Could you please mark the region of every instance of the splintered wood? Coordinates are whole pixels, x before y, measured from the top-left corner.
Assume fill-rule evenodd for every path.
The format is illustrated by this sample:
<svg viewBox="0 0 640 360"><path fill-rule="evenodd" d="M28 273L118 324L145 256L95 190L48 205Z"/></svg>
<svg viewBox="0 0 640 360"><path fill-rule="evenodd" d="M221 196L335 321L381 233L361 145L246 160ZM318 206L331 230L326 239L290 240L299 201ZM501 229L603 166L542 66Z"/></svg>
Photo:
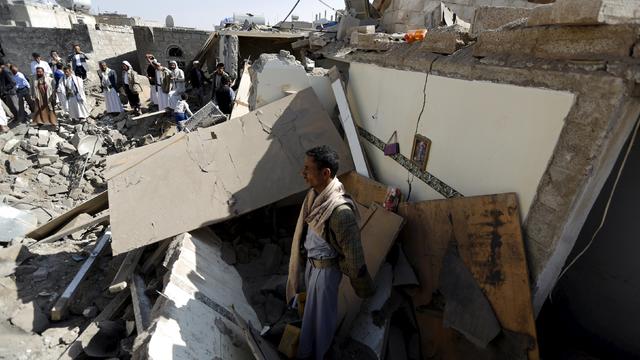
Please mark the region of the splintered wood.
<svg viewBox="0 0 640 360"><path fill-rule="evenodd" d="M423 358L463 359L468 358L484 359L490 357L489 352L510 358L516 354L505 354L499 343L509 337L520 344L519 351L530 359L539 359L526 258L520 225L519 209L515 193L400 204L399 212L407 221L400 238L409 261L417 272L420 285L412 297L421 333ZM439 310L433 295L438 290L442 261L452 238L456 240L460 257L489 301L504 332L494 340L496 348L490 346L485 350L474 346L453 330L443 328L441 310Z"/></svg>

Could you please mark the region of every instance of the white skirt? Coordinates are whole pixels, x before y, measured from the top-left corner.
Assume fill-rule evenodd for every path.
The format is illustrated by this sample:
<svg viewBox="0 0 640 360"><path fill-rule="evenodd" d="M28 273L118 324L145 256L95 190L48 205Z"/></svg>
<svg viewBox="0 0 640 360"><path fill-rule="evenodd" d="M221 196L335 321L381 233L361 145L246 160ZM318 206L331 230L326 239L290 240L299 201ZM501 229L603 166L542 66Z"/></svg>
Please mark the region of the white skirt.
<svg viewBox="0 0 640 360"><path fill-rule="evenodd" d="M119 113L123 111L123 107L120 101L120 99L115 89L110 89L105 92L103 92L104 98L105 96L106 105L106 109L108 113Z"/></svg>
<svg viewBox="0 0 640 360"><path fill-rule="evenodd" d="M58 92L56 93L58 104L59 102L60 106L64 113L68 113L69 109L68 104L68 100L67 102L66 96L64 92Z"/></svg>
<svg viewBox="0 0 640 360"><path fill-rule="evenodd" d="M176 90L169 92L169 107L174 110L175 110L176 107L179 100L180 101L181 99L181 94L183 93Z"/></svg>
<svg viewBox="0 0 640 360"><path fill-rule="evenodd" d="M169 107L169 94L165 93L161 90L157 92L157 104L160 111Z"/></svg>
<svg viewBox="0 0 640 360"><path fill-rule="evenodd" d="M8 123L8 121L6 113L4 109L4 105L2 102L2 100L0 100L0 126L6 126Z"/></svg>
<svg viewBox="0 0 640 360"><path fill-rule="evenodd" d="M156 89L156 85L151 85L150 88L150 100L152 104L157 104L158 102L157 92Z"/></svg>
<svg viewBox="0 0 640 360"><path fill-rule="evenodd" d="M81 119L89 117L90 111L87 105L86 101L80 102L78 100L74 95L68 99L68 105L70 117L73 119Z"/></svg>

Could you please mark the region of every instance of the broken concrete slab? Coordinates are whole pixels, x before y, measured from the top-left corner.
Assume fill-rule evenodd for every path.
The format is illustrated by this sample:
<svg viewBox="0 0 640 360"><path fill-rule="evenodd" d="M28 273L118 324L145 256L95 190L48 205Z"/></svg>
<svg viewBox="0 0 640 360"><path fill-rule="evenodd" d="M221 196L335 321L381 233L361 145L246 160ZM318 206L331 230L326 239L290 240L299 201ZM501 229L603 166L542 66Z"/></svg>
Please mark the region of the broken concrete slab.
<svg viewBox="0 0 640 360"><path fill-rule="evenodd" d="M15 237L22 236L35 229L38 223L37 217L29 213L4 204L0 204L0 242L8 242Z"/></svg>
<svg viewBox="0 0 640 360"><path fill-rule="evenodd" d="M308 188L299 174L306 149L321 145L329 145L339 153L341 161L340 174L353 169L351 158L345 145L312 89L307 89L267 105L238 119L186 134L179 134L164 142L159 150L152 152L143 147L106 160L108 165L112 161L119 164L117 172L108 180L114 255L189 231L207 224L213 224L258 208L302 191ZM176 186L201 190L197 191L165 191ZM273 171L277 163L278 171Z"/></svg>
<svg viewBox="0 0 640 360"><path fill-rule="evenodd" d="M185 235L168 265L169 271L165 278L165 286L154 307L151 325L144 335L139 335L134 348L134 357L154 359L163 358L168 354L177 359L229 359L233 358L246 359L254 358L245 341L242 331L235 323L232 308L244 319L255 326L261 326L257 316L242 292L242 280L235 267L227 264L221 257L222 242L209 228L204 228ZM209 341L202 341L203 337Z"/></svg>
<svg viewBox="0 0 640 360"><path fill-rule="evenodd" d="M32 301L22 305L14 312L10 319L12 324L20 328L26 332L42 333L50 324L46 315L42 310L39 305Z"/></svg>
<svg viewBox="0 0 640 360"><path fill-rule="evenodd" d="M470 32L474 35L484 31L497 29L507 24L519 19L526 18L531 14L532 9L519 7L493 6L482 6L477 8L476 8Z"/></svg>
<svg viewBox="0 0 640 360"><path fill-rule="evenodd" d="M7 161L8 163L9 173L12 174L17 174L22 172L28 169L32 165L31 161L12 155Z"/></svg>
<svg viewBox="0 0 640 360"><path fill-rule="evenodd" d="M452 54L468 44L471 40L468 28L456 24L446 27L441 27L429 30L426 35L424 40L421 45L423 46L425 50L442 54Z"/></svg>
<svg viewBox="0 0 640 360"><path fill-rule="evenodd" d="M502 56L521 58L533 57L546 59L569 60L600 60L629 58L639 33L638 27L627 25L603 25L599 26L536 27L486 31L478 34L477 42L473 47L473 56L479 57Z"/></svg>
<svg viewBox="0 0 640 360"><path fill-rule="evenodd" d="M70 229L72 229L82 224L89 222L93 220L93 216L86 213L82 213L78 215L59 230L59 232L64 232ZM75 240L80 240L82 237L83 230L78 231L69 235Z"/></svg>
<svg viewBox="0 0 640 360"><path fill-rule="evenodd" d="M621 24L640 24L640 2L636 1L614 0L557 0L555 3L534 8L529 16L527 26L554 25L589 25L608 24L612 25Z"/></svg>
<svg viewBox="0 0 640 360"><path fill-rule="evenodd" d="M327 113L332 114L336 104L331 92L329 79L321 72L307 73L303 65L288 52L283 50L278 54L263 54L255 60L249 70L251 84L248 102L250 110L254 110L283 98L293 92L297 92L312 87Z"/></svg>
<svg viewBox="0 0 640 360"><path fill-rule="evenodd" d="M236 92L236 96L230 119L234 119L244 115L250 111L249 106L249 99L251 87L251 76L249 72L250 64L245 64L239 86Z"/></svg>
<svg viewBox="0 0 640 360"><path fill-rule="evenodd" d="M2 151L8 154L12 154L17 147L19 146L21 141L17 139L13 138L11 139L10 139L5 143L3 148Z"/></svg>

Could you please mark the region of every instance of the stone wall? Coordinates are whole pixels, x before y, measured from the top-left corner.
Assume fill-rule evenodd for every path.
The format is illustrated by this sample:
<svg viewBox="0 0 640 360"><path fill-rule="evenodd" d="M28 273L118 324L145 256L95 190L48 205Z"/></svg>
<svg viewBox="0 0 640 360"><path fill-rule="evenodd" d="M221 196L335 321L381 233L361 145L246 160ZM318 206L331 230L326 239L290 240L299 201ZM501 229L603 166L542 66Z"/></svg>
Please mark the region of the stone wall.
<svg viewBox="0 0 640 360"><path fill-rule="evenodd" d="M154 55L158 61L165 65L172 60L177 61L180 68L184 69L194 58L205 43L211 33L210 31L190 29L172 28L144 27L134 26L133 30L138 53L139 64L141 64L143 68L138 67L139 71L146 72L146 67L145 54L150 53ZM183 56L170 56L170 49L179 49Z"/></svg>
<svg viewBox="0 0 640 360"><path fill-rule="evenodd" d="M387 32L404 32L408 30L420 28L431 28L437 26L440 21L441 15L440 5L441 1L427 0L393 0L390 6L384 11L382 22L384 27ZM532 8L538 6L525 0L444 0L442 3L454 12L460 19L470 23L472 22L476 9L485 6L520 8Z"/></svg>
<svg viewBox="0 0 640 360"><path fill-rule="evenodd" d="M5 53L5 60L18 65L26 75L30 75L31 53L36 52L41 54L43 58L48 61L50 51L55 48L61 56L65 57L71 53L73 44L78 43L90 59L90 76L94 76L98 61L105 60L113 68L119 71L121 60L129 60L135 68L137 64L136 51L132 28L126 27L120 27L101 25L90 27L86 25L75 25L70 29L39 28L12 26L0 26L0 43Z"/></svg>

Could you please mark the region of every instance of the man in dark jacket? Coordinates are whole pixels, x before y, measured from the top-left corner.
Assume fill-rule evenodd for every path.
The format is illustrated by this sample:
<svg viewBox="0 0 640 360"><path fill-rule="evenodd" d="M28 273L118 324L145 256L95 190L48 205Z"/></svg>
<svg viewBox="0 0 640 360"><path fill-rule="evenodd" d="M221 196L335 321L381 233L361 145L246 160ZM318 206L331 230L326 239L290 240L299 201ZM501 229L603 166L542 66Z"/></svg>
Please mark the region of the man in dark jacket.
<svg viewBox="0 0 640 360"><path fill-rule="evenodd" d="M230 80L229 74L225 73L225 65L222 63L218 63L216 67L216 71L212 74L211 81L213 86L212 97L213 100L216 101L216 94L219 89L224 86L228 79Z"/></svg>
<svg viewBox="0 0 640 360"><path fill-rule="evenodd" d="M215 99L217 104L219 108L225 115L230 116L235 98L235 94L233 90L232 90L230 86L231 82L229 78L225 78L222 86L216 91L215 95Z"/></svg>
<svg viewBox="0 0 640 360"><path fill-rule="evenodd" d="M18 115L18 110L19 104L18 100L16 83L12 74L9 69L9 64L5 63L4 59L0 58L0 97L4 102L7 106L15 119Z"/></svg>
<svg viewBox="0 0 640 360"><path fill-rule="evenodd" d="M205 86L207 83L211 83L211 79L207 78L202 70L199 61L194 61L189 75L189 81L193 90L197 96L199 102L199 106L204 106Z"/></svg>
<svg viewBox="0 0 640 360"><path fill-rule="evenodd" d="M82 52L78 44L74 44L74 53L68 57L68 62L72 64L72 69L76 76L78 76L84 80L87 78L87 72L88 68L87 63L88 58L85 53Z"/></svg>

